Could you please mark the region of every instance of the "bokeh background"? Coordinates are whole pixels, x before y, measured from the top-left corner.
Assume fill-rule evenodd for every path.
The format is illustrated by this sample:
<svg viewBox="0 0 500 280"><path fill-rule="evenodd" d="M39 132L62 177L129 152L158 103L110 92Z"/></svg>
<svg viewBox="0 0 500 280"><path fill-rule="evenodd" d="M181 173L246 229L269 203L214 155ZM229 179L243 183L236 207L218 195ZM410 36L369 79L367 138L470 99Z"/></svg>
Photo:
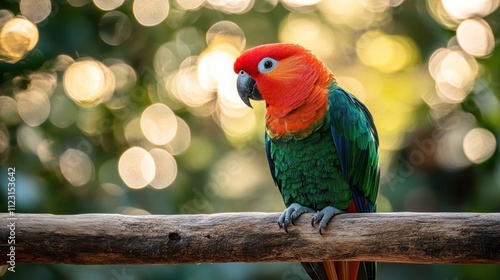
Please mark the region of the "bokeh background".
<svg viewBox="0 0 500 280"><path fill-rule="evenodd" d="M232 63L244 49L264 43L281 42L299 43L313 50L335 73L340 84L364 102L372 112L380 135L380 161L382 174L378 211L448 211L489 212L500 211L500 157L497 149L500 129L500 23L499 0L323 0L17 0L1 0L0 5L0 113L1 211L7 211L7 167L16 167L16 212L66 214L91 213L117 213L133 215L259 211L282 211L284 206L269 174L263 148L264 104L254 103L255 111L245 107L237 95ZM165 266L114 266L18 265L14 274L1 267L3 279L236 279L307 279L299 264L282 263L248 264L237 263ZM500 267L492 265L417 265L380 263L379 279L500 279Z"/></svg>

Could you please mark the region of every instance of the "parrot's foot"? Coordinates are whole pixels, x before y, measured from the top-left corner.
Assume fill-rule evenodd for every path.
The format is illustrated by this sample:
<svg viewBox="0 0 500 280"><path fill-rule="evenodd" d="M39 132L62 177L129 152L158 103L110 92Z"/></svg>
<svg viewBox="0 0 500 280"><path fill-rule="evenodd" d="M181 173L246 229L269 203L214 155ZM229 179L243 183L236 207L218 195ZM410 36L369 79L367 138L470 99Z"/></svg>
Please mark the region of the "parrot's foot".
<svg viewBox="0 0 500 280"><path fill-rule="evenodd" d="M320 236L322 233L322 229L326 227L328 223L335 215L340 214L345 212L331 206L327 206L322 210L318 212L312 217L311 221L311 225L314 227L315 223L319 222L318 228L319 230Z"/></svg>
<svg viewBox="0 0 500 280"><path fill-rule="evenodd" d="M277 223L280 228L284 227L285 232L289 233L287 228L290 223L294 226L294 219L295 219L301 215L301 214L310 212L314 212L314 210L308 207L305 207L297 203L293 203L287 208L286 208L280 216Z"/></svg>

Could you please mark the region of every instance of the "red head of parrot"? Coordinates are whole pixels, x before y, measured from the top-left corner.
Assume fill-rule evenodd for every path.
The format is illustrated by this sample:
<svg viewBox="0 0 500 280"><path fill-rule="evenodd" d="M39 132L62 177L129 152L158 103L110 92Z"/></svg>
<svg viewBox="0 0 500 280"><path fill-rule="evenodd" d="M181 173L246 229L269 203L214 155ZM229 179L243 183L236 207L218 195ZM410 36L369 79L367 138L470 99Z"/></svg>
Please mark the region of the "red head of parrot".
<svg viewBox="0 0 500 280"><path fill-rule="evenodd" d="M281 136L301 133L323 117L327 104L327 93L330 83L335 79L333 73L310 51L299 45L293 44L280 44L263 45L247 50L238 57L234 65L234 71L238 74L237 85L238 93L245 104L251 107L250 100L264 100L266 104L266 120L268 131L271 136Z"/></svg>

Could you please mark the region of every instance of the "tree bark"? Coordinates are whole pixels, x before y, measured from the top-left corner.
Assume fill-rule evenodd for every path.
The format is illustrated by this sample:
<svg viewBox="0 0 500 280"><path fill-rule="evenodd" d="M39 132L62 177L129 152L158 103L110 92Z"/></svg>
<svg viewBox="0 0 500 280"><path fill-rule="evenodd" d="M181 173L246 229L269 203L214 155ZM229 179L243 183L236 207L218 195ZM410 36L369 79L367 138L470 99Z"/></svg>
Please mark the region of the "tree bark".
<svg viewBox="0 0 500 280"><path fill-rule="evenodd" d="M241 262L287 262L337 260L367 260L385 262L418 263L500 263L500 213L483 214L475 213L398 213L342 214L335 217L321 235L310 224L311 214L303 214L289 229L289 234L277 226L278 213L222 213L206 215L171 215L129 216L113 214L54 215L46 214L15 214L14 218L6 214L0 214L3 224L0 228L0 245L3 264L10 258L6 255L14 249L16 263L114 264L167 264ZM8 244L13 238L16 244Z"/></svg>

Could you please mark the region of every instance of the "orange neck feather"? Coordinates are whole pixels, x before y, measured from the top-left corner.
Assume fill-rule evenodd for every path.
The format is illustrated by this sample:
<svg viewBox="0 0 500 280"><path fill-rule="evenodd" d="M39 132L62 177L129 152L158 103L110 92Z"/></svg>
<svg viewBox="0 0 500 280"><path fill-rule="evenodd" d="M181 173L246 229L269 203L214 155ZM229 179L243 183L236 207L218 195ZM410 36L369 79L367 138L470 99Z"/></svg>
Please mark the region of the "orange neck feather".
<svg viewBox="0 0 500 280"><path fill-rule="evenodd" d="M300 139L306 137L322 125L328 106L328 91L331 81L335 79L334 75L320 62L318 61L320 65L314 65L314 69L302 69L302 76L298 79L290 79L290 83L273 90L272 97L277 96L281 97L278 101L263 97L267 101L266 118L266 130L271 138L279 137L285 139ZM297 67L297 64L293 66Z"/></svg>

